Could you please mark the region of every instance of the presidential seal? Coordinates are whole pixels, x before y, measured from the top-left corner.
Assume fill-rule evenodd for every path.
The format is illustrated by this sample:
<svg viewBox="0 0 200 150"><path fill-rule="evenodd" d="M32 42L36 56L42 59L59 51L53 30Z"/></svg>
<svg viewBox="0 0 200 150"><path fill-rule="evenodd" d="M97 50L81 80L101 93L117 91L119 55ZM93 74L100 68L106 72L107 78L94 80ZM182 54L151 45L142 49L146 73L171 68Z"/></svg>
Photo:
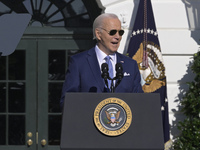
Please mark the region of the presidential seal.
<svg viewBox="0 0 200 150"><path fill-rule="evenodd" d="M97 106L94 112L94 122L99 131L106 135L111 136L117 136L122 134L130 127L132 120L132 113L130 107L122 100L121 99L112 97L113 98L108 98L100 102Z"/></svg>

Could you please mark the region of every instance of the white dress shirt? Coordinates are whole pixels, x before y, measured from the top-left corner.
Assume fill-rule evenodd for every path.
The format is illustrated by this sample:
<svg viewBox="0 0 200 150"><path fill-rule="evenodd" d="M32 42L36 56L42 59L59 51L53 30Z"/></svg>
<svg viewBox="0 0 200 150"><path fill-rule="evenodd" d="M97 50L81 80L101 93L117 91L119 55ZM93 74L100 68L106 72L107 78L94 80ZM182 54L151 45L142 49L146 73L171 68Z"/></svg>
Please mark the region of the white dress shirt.
<svg viewBox="0 0 200 150"><path fill-rule="evenodd" d="M101 65L106 62L105 57L107 56L102 50L101 51L97 45L95 46L95 50L97 58L100 68L101 70ZM113 72L114 78L116 74L115 67L115 66L117 62L116 54L111 54L113 55L109 55L111 59L110 58L113 68ZM114 82L115 84L115 79Z"/></svg>

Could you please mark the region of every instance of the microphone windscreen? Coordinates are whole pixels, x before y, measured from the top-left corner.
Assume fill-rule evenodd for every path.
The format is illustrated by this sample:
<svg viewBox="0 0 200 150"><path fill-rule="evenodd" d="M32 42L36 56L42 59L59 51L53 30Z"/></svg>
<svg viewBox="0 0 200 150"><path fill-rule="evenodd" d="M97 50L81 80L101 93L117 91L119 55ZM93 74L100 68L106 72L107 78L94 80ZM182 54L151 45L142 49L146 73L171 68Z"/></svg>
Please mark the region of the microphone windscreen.
<svg viewBox="0 0 200 150"><path fill-rule="evenodd" d="M108 72L108 64L107 63L103 63L101 66L102 73L103 72Z"/></svg>
<svg viewBox="0 0 200 150"><path fill-rule="evenodd" d="M121 63L117 63L116 66L116 68L115 68L117 72L122 72L123 70L122 64Z"/></svg>

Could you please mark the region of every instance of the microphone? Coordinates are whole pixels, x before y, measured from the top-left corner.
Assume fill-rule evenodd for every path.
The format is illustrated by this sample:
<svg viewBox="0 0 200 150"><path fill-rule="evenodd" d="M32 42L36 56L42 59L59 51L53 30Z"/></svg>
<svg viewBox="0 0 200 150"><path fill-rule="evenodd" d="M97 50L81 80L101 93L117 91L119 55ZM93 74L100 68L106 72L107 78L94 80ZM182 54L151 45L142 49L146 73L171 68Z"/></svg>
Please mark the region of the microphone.
<svg viewBox="0 0 200 150"><path fill-rule="evenodd" d="M117 63L115 67L116 71L116 79L118 79L118 80L115 87L117 87L121 81L123 77L123 68L121 63Z"/></svg>
<svg viewBox="0 0 200 150"><path fill-rule="evenodd" d="M102 73L101 76L104 80L107 87L108 87L108 83L107 79L110 79L108 71L108 64L107 63L103 63L101 66Z"/></svg>

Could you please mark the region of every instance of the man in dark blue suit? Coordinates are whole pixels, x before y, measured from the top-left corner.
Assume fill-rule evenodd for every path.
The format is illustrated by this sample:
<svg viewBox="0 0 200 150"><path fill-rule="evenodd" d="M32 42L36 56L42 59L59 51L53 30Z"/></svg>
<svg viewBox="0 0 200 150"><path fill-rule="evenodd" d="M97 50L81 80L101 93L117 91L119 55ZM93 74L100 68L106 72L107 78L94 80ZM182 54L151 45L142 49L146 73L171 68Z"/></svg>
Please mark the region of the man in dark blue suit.
<svg viewBox="0 0 200 150"><path fill-rule="evenodd" d="M104 80L101 75L101 65L106 62L105 57L108 56L113 67L112 71L115 76L115 72L116 74L115 68L115 64L120 63L122 64L123 72L123 77L119 85L115 88L115 92L120 93L143 93L140 81L141 81L140 73L137 65L136 61L132 59L117 52L119 47L122 36L124 32L121 28L121 23L117 16L113 14L109 14L105 13L106 14L102 14L96 18L93 24L93 30L94 38L96 39L97 43L95 47L87 51L78 54L71 57L68 70L67 69L66 78L63 87L61 100L60 102L62 107L64 101L65 93L68 92L95 92L99 93L106 92L110 92L109 87L107 87ZM114 81L115 86L117 81Z"/></svg>

